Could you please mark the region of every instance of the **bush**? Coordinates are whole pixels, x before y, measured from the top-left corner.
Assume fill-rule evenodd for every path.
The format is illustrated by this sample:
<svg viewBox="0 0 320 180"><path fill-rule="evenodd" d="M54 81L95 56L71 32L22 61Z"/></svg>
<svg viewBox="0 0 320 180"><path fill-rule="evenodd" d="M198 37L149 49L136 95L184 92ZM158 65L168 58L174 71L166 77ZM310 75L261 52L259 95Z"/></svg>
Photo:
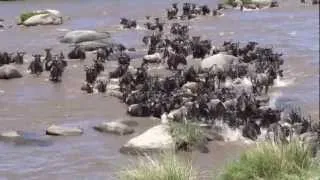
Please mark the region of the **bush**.
<svg viewBox="0 0 320 180"><path fill-rule="evenodd" d="M263 143L259 145L255 148L246 152L241 156L239 160L228 165L227 166L225 171L221 176L221 180L280 180L305 180L309 179L313 177L320 177L319 170L320 169L319 162L313 160L309 148L307 146L297 142L291 142L288 144L282 145L271 143Z"/></svg>
<svg viewBox="0 0 320 180"><path fill-rule="evenodd" d="M230 5L235 6L236 4L235 0L225 0L225 4L226 4ZM244 5L248 4L252 4L252 0L241 0L242 4Z"/></svg>
<svg viewBox="0 0 320 180"><path fill-rule="evenodd" d="M149 157L142 161L137 166L130 169L125 170L120 173L120 179L123 180L196 180L198 179L192 167L191 163L184 163L180 160L173 154L162 154L158 160L154 160Z"/></svg>
<svg viewBox="0 0 320 180"><path fill-rule="evenodd" d="M182 149L186 150L190 150L190 148L203 145L205 142L205 136L203 130L198 125L190 123L177 123L173 122L171 123L170 124L170 129L169 131L173 138L175 142L176 146L178 150Z"/></svg>
<svg viewBox="0 0 320 180"><path fill-rule="evenodd" d="M44 14L42 13L31 12L27 12L25 13L24 13L20 15L20 19L21 23L22 23L31 17L35 15Z"/></svg>

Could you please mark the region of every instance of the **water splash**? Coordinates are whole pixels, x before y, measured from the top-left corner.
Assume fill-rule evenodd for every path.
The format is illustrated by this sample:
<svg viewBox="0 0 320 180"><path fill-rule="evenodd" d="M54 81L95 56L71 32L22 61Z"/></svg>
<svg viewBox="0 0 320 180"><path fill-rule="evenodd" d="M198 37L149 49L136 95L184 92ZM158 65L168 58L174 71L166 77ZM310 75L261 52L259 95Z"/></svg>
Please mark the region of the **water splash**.
<svg viewBox="0 0 320 180"><path fill-rule="evenodd" d="M240 128L230 128L227 124L220 120L221 121L215 121L214 125L213 127L218 130L219 134L222 136L223 136L225 142L242 142L246 144L250 144L255 142L242 136L242 129Z"/></svg>
<svg viewBox="0 0 320 180"><path fill-rule="evenodd" d="M283 79L278 76L277 77L274 82L274 87L286 87L292 84L294 80L292 79Z"/></svg>
<svg viewBox="0 0 320 180"><path fill-rule="evenodd" d="M277 102L282 95L282 93L280 92L275 92L270 94L270 99L269 104L270 108L275 109L277 106Z"/></svg>
<svg viewBox="0 0 320 180"><path fill-rule="evenodd" d="M145 27L137 25L136 30L143 30L143 31L147 30Z"/></svg>
<svg viewBox="0 0 320 180"><path fill-rule="evenodd" d="M293 32L287 33L292 36L296 36L297 32L295 31L291 31Z"/></svg>

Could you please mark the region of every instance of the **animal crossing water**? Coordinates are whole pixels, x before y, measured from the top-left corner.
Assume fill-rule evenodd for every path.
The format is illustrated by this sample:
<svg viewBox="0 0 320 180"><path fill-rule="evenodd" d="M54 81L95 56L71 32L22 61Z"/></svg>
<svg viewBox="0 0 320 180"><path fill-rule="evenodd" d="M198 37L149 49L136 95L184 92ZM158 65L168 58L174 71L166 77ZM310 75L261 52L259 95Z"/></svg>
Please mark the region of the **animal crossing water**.
<svg viewBox="0 0 320 180"><path fill-rule="evenodd" d="M135 157L126 156L119 153L119 148L130 138L147 129L158 122L149 118L133 118L126 115L126 106L115 98L99 94L89 95L79 91L84 78L83 68L85 64L89 64L90 56L85 62L70 61L62 82L57 84L50 83L46 75L35 77L26 72L26 65L19 67L24 76L23 78L9 81L0 80L0 131L15 130L30 132L30 136L40 136L44 134L44 129L53 124L80 126L86 132L81 136L64 138L56 137L43 144L0 143L0 179L117 179L116 172L130 163L134 163ZM192 35L200 35L212 40L213 44L219 45L225 40L233 40L245 43L249 41L257 41L261 46L274 47L276 51L284 53L285 62L284 79L277 79L271 93L273 106L298 105L315 119L319 120L319 10L317 6L305 5L300 4L298 0L282 0L279 8L240 12L236 10L226 10L224 16L218 17L203 17L188 21ZM120 17L136 18L141 25L146 15L164 17L165 8L171 5L172 1L120 0L94 0L90 1L80 0L26 0L13 2L0 2L0 15L11 28L0 29L0 51L11 51L23 50L27 52L26 59L29 63L33 53L44 52L44 48L51 48L57 53L61 51L68 52L72 47L60 43L59 39L66 31L80 29L94 29L110 32L114 41L120 42L129 47L143 48L141 39L146 33L142 28L137 30L121 30L118 26ZM234 143L214 143L210 145L211 151L209 155L193 154L195 167L200 168L205 174L236 156L244 147L235 141ZM29 28L16 26L16 17L22 12L30 10L47 8L60 10L67 18L63 24L58 26L38 26ZM140 122L136 134L124 137L105 135L95 132L91 127L98 122L118 119L133 119ZM215 7L218 1L202 0L200 3ZM115 67L117 62L109 62L106 66L107 71Z"/></svg>

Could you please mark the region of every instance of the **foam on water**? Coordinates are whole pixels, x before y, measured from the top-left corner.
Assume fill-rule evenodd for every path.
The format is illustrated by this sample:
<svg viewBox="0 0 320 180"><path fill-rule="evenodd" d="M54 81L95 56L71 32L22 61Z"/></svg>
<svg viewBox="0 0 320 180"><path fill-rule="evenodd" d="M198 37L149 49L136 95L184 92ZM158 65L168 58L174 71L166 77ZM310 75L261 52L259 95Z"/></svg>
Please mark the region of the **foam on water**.
<svg viewBox="0 0 320 180"><path fill-rule="evenodd" d="M286 87L292 84L293 84L294 80L292 79L283 79L278 76L277 77L274 82L274 87Z"/></svg>
<svg viewBox="0 0 320 180"><path fill-rule="evenodd" d="M295 31L291 31L293 32L287 33L292 36L296 36L297 32Z"/></svg>
<svg viewBox="0 0 320 180"><path fill-rule="evenodd" d="M249 144L253 143L253 141L242 136L242 132L241 128L234 128L236 129L231 128L225 123L222 121L215 121L214 126L215 128L219 129L219 133L223 136L225 142L240 142L238 141L245 143L245 144Z"/></svg>
<svg viewBox="0 0 320 180"><path fill-rule="evenodd" d="M269 106L273 109L276 108L277 103L278 99L282 96L282 93L280 92L273 92L275 93L271 93L270 96Z"/></svg>
<svg viewBox="0 0 320 180"><path fill-rule="evenodd" d="M56 30L60 32L66 32L71 30L64 28L63 28L57 28Z"/></svg>

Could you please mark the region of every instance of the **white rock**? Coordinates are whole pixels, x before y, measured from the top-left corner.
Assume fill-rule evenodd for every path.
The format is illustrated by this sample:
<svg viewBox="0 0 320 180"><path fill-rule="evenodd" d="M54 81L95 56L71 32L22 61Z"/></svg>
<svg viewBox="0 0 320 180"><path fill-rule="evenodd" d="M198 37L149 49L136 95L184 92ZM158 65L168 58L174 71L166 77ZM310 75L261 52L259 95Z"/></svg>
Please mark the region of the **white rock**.
<svg viewBox="0 0 320 180"><path fill-rule="evenodd" d="M83 129L82 129L75 127L64 127L55 125L51 125L51 126L47 128L46 133L47 135L62 136L70 136L79 135L83 134Z"/></svg>
<svg viewBox="0 0 320 180"><path fill-rule="evenodd" d="M64 43L78 43L88 41L94 41L109 38L110 36L110 34L105 32L106 33L102 33L91 30L77 30L66 33L65 35L60 41Z"/></svg>
<svg viewBox="0 0 320 180"><path fill-rule="evenodd" d="M215 63L219 68L224 69L225 65L228 65L239 62L238 61L238 58L234 56L230 55L222 54L220 53L206 58L201 62L201 66L202 70L207 70L211 68Z"/></svg>
<svg viewBox="0 0 320 180"><path fill-rule="evenodd" d="M116 84L108 84L107 86L107 90L113 91L116 90L114 91L119 91L120 90L120 86Z"/></svg>
<svg viewBox="0 0 320 180"><path fill-rule="evenodd" d="M118 98L122 98L123 97L123 93L119 91L115 90L107 90L107 95L117 97Z"/></svg>
<svg viewBox="0 0 320 180"><path fill-rule="evenodd" d="M143 58L143 60L150 63L160 63L162 58L160 54L161 53L153 53L155 54L145 55Z"/></svg>
<svg viewBox="0 0 320 180"><path fill-rule="evenodd" d="M167 125L161 124L163 125L158 125L151 128L140 135L128 141L120 150L123 153L142 153L155 151L157 152L162 151L173 150L174 148L174 141L172 137L169 132L169 126Z"/></svg>
<svg viewBox="0 0 320 180"><path fill-rule="evenodd" d="M22 136L16 131L8 131L6 132L0 133L0 137L5 138L14 138Z"/></svg>
<svg viewBox="0 0 320 180"><path fill-rule="evenodd" d="M23 25L27 26L44 25L57 25L62 24L62 17L59 17L53 14L37 14L39 15L35 15L29 18L25 21L24 20Z"/></svg>
<svg viewBox="0 0 320 180"><path fill-rule="evenodd" d="M112 122L104 122L96 126L94 126L94 129L100 132L111 133L115 134L122 135L132 134L134 131L134 129L120 122L115 122L116 121Z"/></svg>
<svg viewBox="0 0 320 180"><path fill-rule="evenodd" d="M5 79L20 78L22 77L22 74L12 65L2 65L4 66L0 67L0 79Z"/></svg>

